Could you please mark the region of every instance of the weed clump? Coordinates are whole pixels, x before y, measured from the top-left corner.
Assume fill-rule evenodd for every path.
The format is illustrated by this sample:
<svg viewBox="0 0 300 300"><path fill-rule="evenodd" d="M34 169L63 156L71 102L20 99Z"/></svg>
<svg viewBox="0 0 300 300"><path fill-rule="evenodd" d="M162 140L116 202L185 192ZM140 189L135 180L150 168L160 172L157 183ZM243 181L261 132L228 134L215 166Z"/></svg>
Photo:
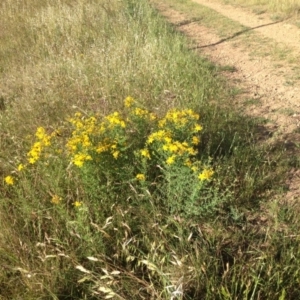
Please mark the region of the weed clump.
<svg viewBox="0 0 300 300"><path fill-rule="evenodd" d="M204 192L207 185L214 173L208 161L204 162L200 160L197 148L200 142L200 134L203 128L199 122L200 116L190 109L172 109L161 117L139 106L133 98L127 97L124 102L125 109L123 113L115 112L103 117L99 116L86 116L78 112L61 127L48 134L43 126L37 129L32 147L28 152L25 161L20 162L14 173L5 177L5 183L19 189L18 183L24 173L40 172L41 168L45 172L59 164L66 166L65 173L75 173L74 178L78 179L85 194L96 206L100 198L112 193L116 195L123 194L125 199L134 192L149 197L163 193L167 196L160 200L158 204L169 212L187 216L196 215L202 212L200 190ZM62 204L57 192L51 191L51 203L56 204ZM74 203L76 207L82 203L75 198ZM73 183L78 186L78 181Z"/></svg>

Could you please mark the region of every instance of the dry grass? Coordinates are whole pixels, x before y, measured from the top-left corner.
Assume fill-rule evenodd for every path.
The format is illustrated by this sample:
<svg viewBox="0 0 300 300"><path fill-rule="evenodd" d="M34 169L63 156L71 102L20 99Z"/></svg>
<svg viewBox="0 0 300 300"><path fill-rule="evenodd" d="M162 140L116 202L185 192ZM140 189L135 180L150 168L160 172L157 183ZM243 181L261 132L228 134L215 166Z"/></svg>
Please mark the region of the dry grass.
<svg viewBox="0 0 300 300"><path fill-rule="evenodd" d="M283 13L283 14L288 16L297 15L300 13L300 4L298 0L223 0L223 2L231 4L235 4L247 7L255 7L256 11L260 6L262 8L260 9L265 9L273 13Z"/></svg>

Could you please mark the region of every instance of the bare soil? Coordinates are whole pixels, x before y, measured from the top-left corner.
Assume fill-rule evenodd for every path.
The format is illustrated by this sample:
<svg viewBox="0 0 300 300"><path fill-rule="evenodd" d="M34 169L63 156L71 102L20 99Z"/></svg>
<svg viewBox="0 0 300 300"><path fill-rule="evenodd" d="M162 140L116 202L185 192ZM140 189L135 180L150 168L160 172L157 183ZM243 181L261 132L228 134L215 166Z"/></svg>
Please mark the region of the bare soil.
<svg viewBox="0 0 300 300"><path fill-rule="evenodd" d="M234 105L243 110L246 114L256 117L261 117L268 120L267 126L270 133L267 142L272 143L283 143L291 155L300 155L300 78L294 71L299 65L298 61L291 61L290 57L299 57L300 49L300 29L286 21L272 21L268 14L256 15L249 10L222 4L215 0L192 0L201 5L208 7L229 18L251 28L263 41L265 37L272 48L272 42L278 43L285 48L289 49L290 56L280 63L276 62L272 56L253 55L252 49L247 49L247 45L243 45L230 38L220 37L214 29L204 26L199 22L188 22L192 18L188 15L175 10L161 0L155 0L155 5L161 14L166 17L169 22L173 24L193 41L193 47L201 56L205 56L214 63L223 67L224 75L232 85L243 91L240 95L232 100ZM287 179L288 191L285 198L289 201L300 199L300 170L293 169Z"/></svg>

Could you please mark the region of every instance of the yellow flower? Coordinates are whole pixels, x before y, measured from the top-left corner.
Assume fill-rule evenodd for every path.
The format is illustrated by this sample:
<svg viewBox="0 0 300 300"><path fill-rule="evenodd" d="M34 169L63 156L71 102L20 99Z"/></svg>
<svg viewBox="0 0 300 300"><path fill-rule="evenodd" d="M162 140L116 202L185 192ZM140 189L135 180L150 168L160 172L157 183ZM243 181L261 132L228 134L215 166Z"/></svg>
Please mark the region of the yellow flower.
<svg viewBox="0 0 300 300"><path fill-rule="evenodd" d="M137 174L136 177L136 179L141 181L145 181L145 175L143 174Z"/></svg>
<svg viewBox="0 0 300 300"><path fill-rule="evenodd" d="M200 139L198 137L194 136L192 138L192 144L197 145L200 143Z"/></svg>
<svg viewBox="0 0 300 300"><path fill-rule="evenodd" d="M161 141L168 137L170 137L170 132L168 132L164 130L160 130L156 132L154 132L151 134L149 136L147 140L147 144L151 144L154 140Z"/></svg>
<svg viewBox="0 0 300 300"><path fill-rule="evenodd" d="M83 166L84 162L88 160L92 160L92 157L90 155L82 153L78 153L80 154L76 154L73 159L73 162L76 166L81 167Z"/></svg>
<svg viewBox="0 0 300 300"><path fill-rule="evenodd" d="M143 156L149 159L151 158L150 155L149 151L147 150L149 149L144 149L140 150L142 156Z"/></svg>
<svg viewBox="0 0 300 300"><path fill-rule="evenodd" d="M50 146L51 143L50 142L51 136L48 136L46 133L45 129L42 127L38 127L36 132L35 135L39 141L40 140L45 146Z"/></svg>
<svg viewBox="0 0 300 300"><path fill-rule="evenodd" d="M31 164L33 164L38 160L32 157L28 159L28 162Z"/></svg>
<svg viewBox="0 0 300 300"><path fill-rule="evenodd" d="M169 137L165 137L164 140L166 143L171 143L172 139Z"/></svg>
<svg viewBox="0 0 300 300"><path fill-rule="evenodd" d="M38 127L35 135L36 135L37 138L41 140L44 138L45 134L45 129L42 127Z"/></svg>
<svg viewBox="0 0 300 300"><path fill-rule="evenodd" d="M151 121L153 121L157 119L156 115L154 113L150 113L149 116Z"/></svg>
<svg viewBox="0 0 300 300"><path fill-rule="evenodd" d="M166 115L165 118L160 121L159 122L159 127L161 128L167 125L171 125L176 127L177 128L183 127L185 126L192 121L197 120L199 119L199 115L195 113L190 109L182 110L172 109L174 110L170 110Z"/></svg>
<svg viewBox="0 0 300 300"><path fill-rule="evenodd" d="M204 180L209 180L211 178L214 173L215 172L211 169L204 169L198 176L199 180L203 181Z"/></svg>
<svg viewBox="0 0 300 300"><path fill-rule="evenodd" d="M187 152L191 155L195 155L199 152L191 147L189 147L188 149L187 147Z"/></svg>
<svg viewBox="0 0 300 300"><path fill-rule="evenodd" d="M178 150L178 145L174 144L170 144L169 146L169 150L172 152L177 152Z"/></svg>
<svg viewBox="0 0 300 300"><path fill-rule="evenodd" d="M105 143L103 144L99 143L95 149L97 153L101 153L109 150L110 146L110 145Z"/></svg>
<svg viewBox="0 0 300 300"><path fill-rule="evenodd" d="M80 207L82 204L82 202L78 201L76 201L72 204L76 207Z"/></svg>
<svg viewBox="0 0 300 300"><path fill-rule="evenodd" d="M51 140L51 136L49 136L45 135L42 141L43 142L45 146L50 146L51 145L50 138Z"/></svg>
<svg viewBox="0 0 300 300"><path fill-rule="evenodd" d="M42 150L42 143L40 142L35 142L33 146L32 145L32 149L28 152L27 157L28 155L28 160L30 164L34 164L39 158L41 154Z"/></svg>
<svg viewBox="0 0 300 300"><path fill-rule="evenodd" d="M166 162L169 166L170 165L174 163L175 161L176 156L174 155L170 156L166 161Z"/></svg>
<svg viewBox="0 0 300 300"><path fill-rule="evenodd" d="M107 119L110 125L110 128L112 128L115 126L113 125L118 125L122 127L123 128L127 127L126 126L125 122L122 119L119 113L118 112L114 112L114 113L107 116L106 117L106 121Z"/></svg>
<svg viewBox="0 0 300 300"><path fill-rule="evenodd" d="M140 108L135 108L134 113L136 116L140 116L141 117L146 116L150 113L148 111Z"/></svg>
<svg viewBox="0 0 300 300"><path fill-rule="evenodd" d="M18 171L22 171L24 169L24 165L23 164L19 164L17 168Z"/></svg>
<svg viewBox="0 0 300 300"><path fill-rule="evenodd" d="M53 195L55 196L52 196L51 203L56 204L54 205L58 205L62 199L62 198L57 195Z"/></svg>
<svg viewBox="0 0 300 300"><path fill-rule="evenodd" d="M89 136L84 134L83 136L82 134L81 140L82 138L82 142L81 142L83 147L85 148L89 148L87 147L91 146L91 142L89 138Z"/></svg>
<svg viewBox="0 0 300 300"><path fill-rule="evenodd" d="M197 132L198 132L202 130L203 129L201 125L197 124L196 126L195 124L194 131Z"/></svg>
<svg viewBox="0 0 300 300"><path fill-rule="evenodd" d="M14 178L11 176L6 176L4 179L5 183L8 185L13 185L14 183Z"/></svg>
<svg viewBox="0 0 300 300"><path fill-rule="evenodd" d="M191 166L191 170L194 172L198 171L198 167L196 166Z"/></svg>
<svg viewBox="0 0 300 300"><path fill-rule="evenodd" d="M187 158L184 164L186 166L191 167L192 163L192 162L188 159Z"/></svg>
<svg viewBox="0 0 300 300"><path fill-rule="evenodd" d="M164 144L162 147L162 148L164 151L168 151L169 147L169 144Z"/></svg>
<svg viewBox="0 0 300 300"><path fill-rule="evenodd" d="M128 96L124 101L125 107L131 107L134 102L134 99L132 97Z"/></svg>
<svg viewBox="0 0 300 300"><path fill-rule="evenodd" d="M120 153L120 151L116 150L118 151L114 151L112 154L115 159L117 159Z"/></svg>
<svg viewBox="0 0 300 300"><path fill-rule="evenodd" d="M158 125L161 129L162 128L164 127L166 123L166 119L163 119L159 121Z"/></svg>
<svg viewBox="0 0 300 300"><path fill-rule="evenodd" d="M150 135L147 140L147 143L150 144L154 141L154 137L151 135Z"/></svg>

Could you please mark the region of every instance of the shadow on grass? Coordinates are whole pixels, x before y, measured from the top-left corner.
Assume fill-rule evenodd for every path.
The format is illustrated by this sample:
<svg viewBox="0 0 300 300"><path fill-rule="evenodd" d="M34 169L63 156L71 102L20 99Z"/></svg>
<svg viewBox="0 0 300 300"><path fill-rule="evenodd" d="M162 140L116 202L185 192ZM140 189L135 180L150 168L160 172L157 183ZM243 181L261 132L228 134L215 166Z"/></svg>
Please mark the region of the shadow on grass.
<svg viewBox="0 0 300 300"><path fill-rule="evenodd" d="M249 209L259 207L261 201L267 201L266 194L270 191L276 191L283 184L293 159L285 149L285 143L279 141L275 144L265 143L273 134L272 129L265 125L261 119L257 120L249 117L233 113L218 112L217 116L207 114L203 120L204 131L201 137L201 143L198 148L201 157L198 159L204 161L210 158L216 170L215 176L220 185L221 190L225 190L229 188L233 193L232 203L228 207L237 205Z"/></svg>

